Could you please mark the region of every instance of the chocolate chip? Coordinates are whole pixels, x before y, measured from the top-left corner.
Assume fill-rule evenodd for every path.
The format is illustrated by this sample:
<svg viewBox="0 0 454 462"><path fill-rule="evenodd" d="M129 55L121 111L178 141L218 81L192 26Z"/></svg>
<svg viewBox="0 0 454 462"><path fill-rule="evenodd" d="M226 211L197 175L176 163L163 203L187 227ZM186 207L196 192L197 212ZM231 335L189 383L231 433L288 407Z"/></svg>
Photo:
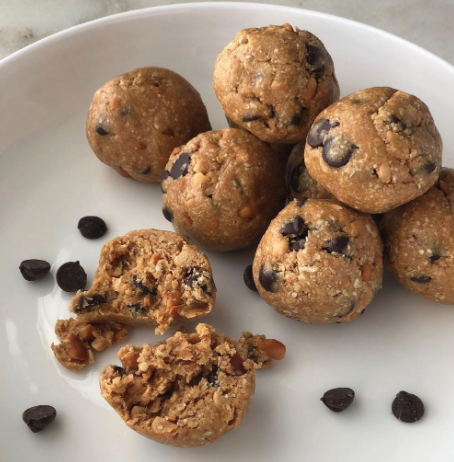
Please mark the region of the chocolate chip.
<svg viewBox="0 0 454 462"><path fill-rule="evenodd" d="M126 375L126 371L123 367L117 366L113 366L113 371L116 373L120 374L122 377L125 373Z"/></svg>
<svg viewBox="0 0 454 462"><path fill-rule="evenodd" d="M90 239L97 239L103 236L107 232L107 227L105 221L99 217L95 216L85 216L79 220L78 224L78 228L83 237Z"/></svg>
<svg viewBox="0 0 454 462"><path fill-rule="evenodd" d="M357 105L361 105L363 102L364 101L358 98L352 98L351 101L352 104Z"/></svg>
<svg viewBox="0 0 454 462"><path fill-rule="evenodd" d="M252 265L248 265L245 269L243 275L243 279L246 286L251 290L256 292L258 291L253 278L253 272Z"/></svg>
<svg viewBox="0 0 454 462"><path fill-rule="evenodd" d="M58 270L56 275L56 279L57 283L62 290L66 292L75 292L84 289L86 285L87 281L87 275L86 273L78 261L74 262L67 262L60 266Z"/></svg>
<svg viewBox="0 0 454 462"><path fill-rule="evenodd" d="M302 207L307 200L307 198L303 198L305 199L300 199L296 201L296 206L298 207Z"/></svg>
<svg viewBox="0 0 454 462"><path fill-rule="evenodd" d="M307 141L310 146L314 148L322 146L326 135L331 128L330 120L326 119L321 119L316 121L312 127L307 138Z"/></svg>
<svg viewBox="0 0 454 462"><path fill-rule="evenodd" d="M183 279L183 283L189 287L191 288L198 287L205 293L209 295L211 295L206 284L201 283L199 280L201 278L202 274L192 267L189 267L187 270ZM210 279L209 277L205 276L206 279Z"/></svg>
<svg viewBox="0 0 454 462"><path fill-rule="evenodd" d="M348 316L355 308L355 302L351 302L348 308L345 312L341 314L336 316L336 317L340 318Z"/></svg>
<svg viewBox="0 0 454 462"><path fill-rule="evenodd" d="M362 309L360 313L360 316L362 316L366 310L367 309Z"/></svg>
<svg viewBox="0 0 454 462"><path fill-rule="evenodd" d="M347 143L339 137L331 137L325 142L322 153L322 157L325 163L332 167L338 168L344 166L349 162L354 150L358 148L357 146L350 143Z"/></svg>
<svg viewBox="0 0 454 462"><path fill-rule="evenodd" d="M399 118L392 114L390 116L390 122L393 124L397 125L399 129L403 131L404 130L407 128L406 124Z"/></svg>
<svg viewBox="0 0 454 462"><path fill-rule="evenodd" d="M182 153L180 156L173 165L170 171L170 175L173 179L177 179L184 176L188 173L188 170L190 162L190 155L187 153Z"/></svg>
<svg viewBox="0 0 454 462"><path fill-rule="evenodd" d="M141 304L131 304L133 305L128 305L128 310L134 315L140 315L144 316L148 315L149 311L149 307L142 306Z"/></svg>
<svg viewBox="0 0 454 462"><path fill-rule="evenodd" d="M433 172L437 168L437 164L433 162L430 162L423 165L423 169L429 174Z"/></svg>
<svg viewBox="0 0 454 462"><path fill-rule="evenodd" d="M348 388L337 388L326 391L321 399L327 408L334 412L338 413L343 411L347 409L352 403L355 397L355 393L352 389Z"/></svg>
<svg viewBox="0 0 454 462"><path fill-rule="evenodd" d="M307 45L307 61L311 66L311 72L319 72L323 71L325 67L324 62L323 56L319 48L312 45Z"/></svg>
<svg viewBox="0 0 454 462"><path fill-rule="evenodd" d="M208 382L211 386L218 387L219 387L218 376L218 367L217 365L213 365L211 370L207 378Z"/></svg>
<svg viewBox="0 0 454 462"><path fill-rule="evenodd" d="M122 110L121 115L124 116L131 115L132 113L132 108L128 107L126 107Z"/></svg>
<svg viewBox="0 0 454 462"><path fill-rule="evenodd" d="M305 239L300 239L302 240L294 240L294 241L289 243L289 247L292 251L296 251L297 252L305 248Z"/></svg>
<svg viewBox="0 0 454 462"><path fill-rule="evenodd" d="M240 196L241 194L242 196L244 191L242 183L236 178L233 179L233 184L236 189L240 192Z"/></svg>
<svg viewBox="0 0 454 462"><path fill-rule="evenodd" d="M417 396L413 394L409 393L405 391L400 391L396 396L392 403L392 412L397 419L402 422L408 423L412 423L418 421L423 417L424 413L424 405L421 399Z"/></svg>
<svg viewBox="0 0 454 462"><path fill-rule="evenodd" d="M78 301L75 311L76 314L79 314L92 311L97 307L101 305L106 303L106 299L102 295L98 294L95 294L90 297L85 296L81 296Z"/></svg>
<svg viewBox="0 0 454 462"><path fill-rule="evenodd" d="M170 175L170 172L166 170L165 169L162 175L162 181L166 180Z"/></svg>
<svg viewBox="0 0 454 462"><path fill-rule="evenodd" d="M271 269L267 270L265 270L264 266L262 266L259 272L259 281L261 285L266 291L271 292L276 292L275 283L276 283L278 279L277 272Z"/></svg>
<svg viewBox="0 0 454 462"><path fill-rule="evenodd" d="M47 405L40 405L29 408L24 412L22 418L29 428L33 433L37 433L41 431L54 421L56 414L56 410L53 406Z"/></svg>
<svg viewBox="0 0 454 462"><path fill-rule="evenodd" d="M432 277L425 275L420 275L422 276L411 277L411 279L413 282L420 283L429 283L432 279Z"/></svg>
<svg viewBox="0 0 454 462"><path fill-rule="evenodd" d="M301 174L304 172L305 168L304 162L300 164L296 165L291 172L289 182L291 187L294 191L298 193L302 192L299 181Z"/></svg>
<svg viewBox="0 0 454 462"><path fill-rule="evenodd" d="M29 259L31 260L26 260L22 261L19 267L21 273L24 278L28 281L34 281L41 278L47 274L50 270L50 264L46 261L34 259Z"/></svg>
<svg viewBox="0 0 454 462"><path fill-rule="evenodd" d="M170 209L166 208L164 208L163 207L162 212L167 221L172 222L174 217L173 214L173 213Z"/></svg>
<svg viewBox="0 0 454 462"><path fill-rule="evenodd" d="M303 232L307 234L307 227L304 222L302 218L299 216L297 216L293 218L291 222L286 223L282 225L281 230L281 234L284 236L293 235L297 235L303 233Z"/></svg>
<svg viewBox="0 0 454 462"><path fill-rule="evenodd" d="M290 122L291 125L296 125L296 126L300 125L304 117L307 116L307 108L303 107L302 106L300 113L294 114L291 119Z"/></svg>
<svg viewBox="0 0 454 462"><path fill-rule="evenodd" d="M246 122L244 123L255 121L261 119L261 116L255 115L247 115L242 117L242 122Z"/></svg>
<svg viewBox="0 0 454 462"><path fill-rule="evenodd" d="M101 136L105 136L109 134L110 133L103 128L104 127L98 126L97 126L95 130L96 130L97 134L99 134Z"/></svg>
<svg viewBox="0 0 454 462"><path fill-rule="evenodd" d="M140 172L141 175L146 175L150 173L152 169L151 165L150 165L145 168L145 169Z"/></svg>
<svg viewBox="0 0 454 462"><path fill-rule="evenodd" d="M329 240L327 246L322 249L326 251L329 253L333 253L344 254L345 249L347 246L349 242L349 237L345 235L338 235Z"/></svg>
<svg viewBox="0 0 454 462"><path fill-rule="evenodd" d="M151 289L140 280L138 278L135 274L132 278L132 283L134 287L138 289L142 294L144 296L152 295L156 295L157 293L156 289L155 288Z"/></svg>
<svg viewBox="0 0 454 462"><path fill-rule="evenodd" d="M433 252L431 256L429 258L430 261L433 262L438 261L441 257L441 255L439 253Z"/></svg>

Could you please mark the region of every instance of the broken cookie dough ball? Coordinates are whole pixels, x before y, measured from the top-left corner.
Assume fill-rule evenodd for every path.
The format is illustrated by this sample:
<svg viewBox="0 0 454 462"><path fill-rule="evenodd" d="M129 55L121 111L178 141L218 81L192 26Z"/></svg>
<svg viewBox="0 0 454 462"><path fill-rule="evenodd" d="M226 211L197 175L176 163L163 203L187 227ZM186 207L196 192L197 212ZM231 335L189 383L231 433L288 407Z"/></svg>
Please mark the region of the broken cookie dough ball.
<svg viewBox="0 0 454 462"><path fill-rule="evenodd" d="M156 333L164 333L171 324L187 319L194 319L207 315L214 306L216 291L210 264L206 256L193 245L188 244L179 234L168 231L149 229L129 232L106 243L102 248L98 267L92 287L86 291L79 291L71 302L70 311L77 315L78 320L90 323L117 322L135 326L156 326Z"/></svg>
<svg viewBox="0 0 454 462"><path fill-rule="evenodd" d="M251 132L264 141L271 143L295 144L304 141L312 123L320 112L339 98L339 86L334 73L334 63L321 41L310 32L294 29L288 23L281 26L272 26L241 30L218 56L214 69L213 84L216 95L227 117L236 124Z"/></svg>
<svg viewBox="0 0 454 462"><path fill-rule="evenodd" d="M179 447L192 447L203 446L213 442L240 425L249 410L255 389L255 369L269 367L272 360L284 359L286 347L279 341L246 333L237 341L223 334L217 334L211 326L200 324L196 327L196 333L177 333L168 339L153 346L145 344L141 348L130 345L124 347L117 353L123 367L109 365L103 370L100 377L101 394L120 416L129 427L146 437L163 444Z"/></svg>
<svg viewBox="0 0 454 462"><path fill-rule="evenodd" d="M340 201L360 211L371 213L383 213L410 201L423 194L437 181L441 167L442 153L442 141L428 107L416 97L388 87L376 87L354 93L333 104L318 116L308 135L305 150L305 163L310 175Z"/></svg>
<svg viewBox="0 0 454 462"><path fill-rule="evenodd" d="M383 269L382 256L383 246L376 226L371 216L354 211L334 201L326 200L308 199L307 201L296 200L288 204L271 223L259 245L254 258L253 273L256 286L263 299L279 313L296 320L314 324L352 321L360 316L382 284Z"/></svg>
<svg viewBox="0 0 454 462"><path fill-rule="evenodd" d="M385 250L385 264L398 282L405 287L429 300L445 304L454 304L454 169L442 168L438 184L417 199L385 214L380 224L380 229L384 240Z"/></svg>
<svg viewBox="0 0 454 462"><path fill-rule="evenodd" d="M119 323L111 323L91 324L73 319L66 320L58 320L55 328L55 332L60 340L60 344L52 344L51 348L55 356L62 365L70 370L77 371L81 369L87 365L95 362L93 351L102 352L114 343L120 343L126 341L128 334L126 326Z"/></svg>
<svg viewBox="0 0 454 462"><path fill-rule="evenodd" d="M286 198L285 179L277 157L269 146L247 131L240 129L225 129L220 131L211 131L200 135L173 152L166 167L162 181L163 201L163 213L172 223L175 229L192 242L208 250L217 251L230 251L257 245L269 223L284 206Z"/></svg>
<svg viewBox="0 0 454 462"><path fill-rule="evenodd" d="M304 154L305 142L296 145L293 149L288 160L286 171L286 177L288 196L290 201L294 199L305 200L310 198L315 199L334 199L333 195L330 193L310 176L305 166L304 159Z"/></svg>
<svg viewBox="0 0 454 462"><path fill-rule="evenodd" d="M206 109L197 90L181 76L167 69L156 67L146 67L137 69L112 79L95 92L88 115L86 126L87 139L93 151L102 162L116 170L121 175L141 182L150 183L160 182L162 173L172 151L176 147L187 142L198 134L211 129Z"/></svg>

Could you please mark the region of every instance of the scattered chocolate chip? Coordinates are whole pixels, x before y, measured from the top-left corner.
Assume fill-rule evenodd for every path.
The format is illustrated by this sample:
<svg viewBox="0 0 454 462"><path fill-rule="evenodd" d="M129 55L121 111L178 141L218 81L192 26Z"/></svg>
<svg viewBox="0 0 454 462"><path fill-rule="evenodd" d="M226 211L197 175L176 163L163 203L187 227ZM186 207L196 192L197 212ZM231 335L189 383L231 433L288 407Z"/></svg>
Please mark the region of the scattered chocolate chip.
<svg viewBox="0 0 454 462"><path fill-rule="evenodd" d="M363 309L362 311L361 309L360 316L362 316L363 315L366 310L367 309Z"/></svg>
<svg viewBox="0 0 454 462"><path fill-rule="evenodd" d="M19 267L21 273L24 278L28 281L34 281L41 278L47 274L50 270L50 264L46 261L34 259L29 259L31 260L26 260L22 261Z"/></svg>
<svg viewBox="0 0 454 462"><path fill-rule="evenodd" d="M151 165L150 165L145 168L145 169L140 172L141 175L145 175L149 174L152 170L152 169Z"/></svg>
<svg viewBox="0 0 454 462"><path fill-rule="evenodd" d="M218 376L218 367L217 365L213 365L211 370L207 378L208 382L211 386L218 387L219 387Z"/></svg>
<svg viewBox="0 0 454 462"><path fill-rule="evenodd" d="M282 225L281 230L281 234L284 236L301 234L303 232L307 234L307 227L304 222L302 218L299 216L297 216L293 218L291 222L286 223Z"/></svg>
<svg viewBox="0 0 454 462"><path fill-rule="evenodd" d="M131 115L132 113L132 108L128 107L127 107L122 110L121 115L124 116Z"/></svg>
<svg viewBox="0 0 454 462"><path fill-rule="evenodd" d="M242 195L244 191L242 183L236 178L233 179L233 184L236 189L240 192L240 195Z"/></svg>
<svg viewBox="0 0 454 462"><path fill-rule="evenodd" d="M356 105L360 105L364 102L361 99L357 98L352 98L351 101L352 104Z"/></svg>
<svg viewBox="0 0 454 462"><path fill-rule="evenodd" d="M97 239L103 236L107 232L107 227L105 221L99 217L95 216L85 216L79 220L78 224L78 228L83 237L90 239Z"/></svg>
<svg viewBox="0 0 454 462"><path fill-rule="evenodd" d="M37 433L41 431L54 421L56 414L56 410L53 406L47 405L39 405L30 408L23 412L23 420L27 425L32 432Z"/></svg>
<svg viewBox="0 0 454 462"><path fill-rule="evenodd" d="M110 133L103 128L104 127L98 126L97 126L95 130L96 130L97 134L99 134L101 136L105 136L109 134Z"/></svg>
<svg viewBox="0 0 454 462"><path fill-rule="evenodd" d="M403 131L404 130L407 128L406 124L399 118L392 114L390 116L390 122L393 124L397 125L399 129Z"/></svg>
<svg viewBox="0 0 454 462"><path fill-rule="evenodd" d="M170 172L166 170L165 169L162 175L162 181L166 180L170 175Z"/></svg>
<svg viewBox="0 0 454 462"><path fill-rule="evenodd" d="M247 115L242 117L242 122L246 122L244 123L255 121L261 119L261 116L255 115Z"/></svg>
<svg viewBox="0 0 454 462"><path fill-rule="evenodd" d="M413 282L420 283L429 283L432 279L432 277L425 275L420 275L422 276L411 277L411 279Z"/></svg>
<svg viewBox="0 0 454 462"><path fill-rule="evenodd" d="M433 172L437 168L437 164L433 162L430 162L423 165L423 169L429 174Z"/></svg>
<svg viewBox="0 0 454 462"><path fill-rule="evenodd" d="M296 114L294 114L290 121L291 126L292 125L296 125L296 126L300 125L304 117L307 116L307 108L303 107L302 106L300 113Z"/></svg>
<svg viewBox="0 0 454 462"><path fill-rule="evenodd" d="M354 150L359 148L357 146L350 143L346 143L339 137L331 137L324 144L322 153L322 157L326 164L330 166L335 168L339 168L347 164L350 160Z"/></svg>
<svg viewBox="0 0 454 462"><path fill-rule="evenodd" d="M202 276L200 272L198 272L195 268L191 267L189 267L186 272L185 276L183 280L184 284L191 288L198 287L205 293L209 295L211 295L206 284L201 283L199 280ZM209 279L209 276L205 276L206 279Z"/></svg>
<svg viewBox="0 0 454 462"><path fill-rule="evenodd" d="M115 372L121 375L122 377L125 373L126 375L126 370L122 367L118 366L113 366L113 368L114 372Z"/></svg>
<svg viewBox="0 0 454 462"><path fill-rule="evenodd" d="M298 193L302 192L299 181L301 174L304 172L305 168L304 162L300 164L296 165L291 172L289 180L289 183L291 187L294 191Z"/></svg>
<svg viewBox="0 0 454 462"><path fill-rule="evenodd" d="M310 146L314 148L318 147L323 146L324 139L331 128L330 120L326 119L320 119L313 124L307 138L307 141Z"/></svg>
<svg viewBox="0 0 454 462"><path fill-rule="evenodd" d="M336 236L329 240L327 246L322 249L326 251L329 253L333 253L344 254L345 249L347 246L349 242L349 237L345 235L338 235L340 236Z"/></svg>
<svg viewBox="0 0 454 462"><path fill-rule="evenodd" d="M278 279L277 274L278 273L271 269L267 270L262 266L259 272L259 281L261 285L266 291L271 292L276 292L275 283L276 283Z"/></svg>
<svg viewBox="0 0 454 462"><path fill-rule="evenodd" d="M137 316L138 315L146 316L149 312L149 307L142 306L141 304L131 304L133 305L128 305L128 309L132 314Z"/></svg>
<svg viewBox="0 0 454 462"><path fill-rule="evenodd" d="M170 171L170 175L173 179L177 179L184 176L188 173L188 170L190 162L190 157L189 153L182 153L178 159L175 162L172 167Z"/></svg>
<svg viewBox="0 0 454 462"><path fill-rule="evenodd" d="M305 197L304 199L300 199L296 201L296 206L298 207L302 207L307 200Z"/></svg>
<svg viewBox="0 0 454 462"><path fill-rule="evenodd" d="M78 261L74 262L67 262L60 266L57 272L56 276L56 280L58 285L63 291L68 292L75 292L84 289L86 285L87 281L87 275L86 273Z"/></svg>
<svg viewBox="0 0 454 462"><path fill-rule="evenodd" d="M431 256L429 258L430 261L433 262L438 261L441 257L441 255L439 253L433 252Z"/></svg>
<svg viewBox="0 0 454 462"><path fill-rule="evenodd" d="M337 389L332 389L325 392L322 398L320 398L327 408L334 412L338 413L343 411L347 409L352 403L355 397L355 393L352 389L348 388L335 388Z"/></svg>
<svg viewBox="0 0 454 462"><path fill-rule="evenodd" d="M133 275L132 279L132 283L134 287L138 289L142 294L144 296L152 295L156 295L157 293L156 289L155 288L151 289L140 280L138 279L136 275Z"/></svg>
<svg viewBox="0 0 454 462"><path fill-rule="evenodd" d="M323 71L325 67L324 62L323 56L319 48L312 45L307 45L307 61L311 66L311 72L319 72Z"/></svg>
<svg viewBox="0 0 454 462"><path fill-rule="evenodd" d="M162 135L163 134L167 136L172 136L172 137L174 136L174 132L172 128L171 127L169 128L165 129L167 130L162 131Z"/></svg>
<svg viewBox="0 0 454 462"><path fill-rule="evenodd" d="M396 396L392 403L392 412L397 419L402 422L408 423L412 423L418 421L423 417L424 413L424 405L420 398L413 394L409 393L405 391L400 391Z"/></svg>
<svg viewBox="0 0 454 462"><path fill-rule="evenodd" d="M101 305L106 303L106 299L102 295L98 294L95 294L90 297L81 296L78 301L77 305L75 309L75 314L79 314L92 311L97 307Z"/></svg>
<svg viewBox="0 0 454 462"><path fill-rule="evenodd" d="M213 199L213 194L209 194L206 196L210 199Z"/></svg>
<svg viewBox="0 0 454 462"><path fill-rule="evenodd" d="M170 209L166 208L162 209L162 211L165 218L170 222L172 222L174 217L173 214L173 213Z"/></svg>
<svg viewBox="0 0 454 462"><path fill-rule="evenodd" d="M252 265L248 265L245 269L243 275L243 279L246 286L251 290L256 292L258 291L253 278L253 274Z"/></svg>

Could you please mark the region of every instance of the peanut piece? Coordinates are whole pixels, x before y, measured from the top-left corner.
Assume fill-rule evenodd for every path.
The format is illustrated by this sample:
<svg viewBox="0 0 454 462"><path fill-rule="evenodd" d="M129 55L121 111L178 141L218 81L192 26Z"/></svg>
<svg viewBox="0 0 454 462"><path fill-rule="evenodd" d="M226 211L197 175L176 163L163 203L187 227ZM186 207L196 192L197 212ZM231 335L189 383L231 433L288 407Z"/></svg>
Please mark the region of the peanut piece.
<svg viewBox="0 0 454 462"><path fill-rule="evenodd" d="M97 331L96 327L90 324L87 324L79 329L78 335L79 337L82 341L92 341L94 338L94 333L96 329Z"/></svg>
<svg viewBox="0 0 454 462"><path fill-rule="evenodd" d="M275 360L280 360L284 359L286 352L286 348L284 344L274 339L266 339L258 345L258 349L265 353L270 359Z"/></svg>
<svg viewBox="0 0 454 462"><path fill-rule="evenodd" d="M364 264L361 268L361 273L362 281L366 283L367 283L371 280L372 276L372 269L371 265L367 264Z"/></svg>
<svg viewBox="0 0 454 462"><path fill-rule="evenodd" d="M134 351L130 351L121 357L121 361L124 367L128 369L134 370L138 370L138 363L139 353Z"/></svg>
<svg viewBox="0 0 454 462"><path fill-rule="evenodd" d="M253 218L255 215L256 214L254 209L252 207L246 206L239 210L238 215L242 218Z"/></svg>
<svg viewBox="0 0 454 462"><path fill-rule="evenodd" d="M81 339L72 332L67 335L65 342L68 354L72 359L83 361L88 359L89 355L87 349L81 340Z"/></svg>
<svg viewBox="0 0 454 462"><path fill-rule="evenodd" d="M391 172L390 168L388 164L382 164L377 170L377 175L379 178L383 183L389 183L391 180Z"/></svg>
<svg viewBox="0 0 454 462"><path fill-rule="evenodd" d="M104 350L110 346L111 342L105 338L103 337L97 337L91 344L92 348L97 351L100 352Z"/></svg>

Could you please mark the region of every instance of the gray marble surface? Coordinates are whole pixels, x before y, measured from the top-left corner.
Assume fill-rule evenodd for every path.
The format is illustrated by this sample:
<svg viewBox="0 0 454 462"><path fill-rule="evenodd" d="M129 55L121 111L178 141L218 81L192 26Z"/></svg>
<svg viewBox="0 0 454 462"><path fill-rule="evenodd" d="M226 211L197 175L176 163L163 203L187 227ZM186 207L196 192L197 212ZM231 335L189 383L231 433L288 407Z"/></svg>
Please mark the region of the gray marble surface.
<svg viewBox="0 0 454 462"><path fill-rule="evenodd" d="M454 64L454 0L283 0L260 0L259 3L272 3L314 10L344 17L372 25L400 36L423 47ZM160 5L178 3L189 3L191 0L0 0L0 59L37 40L72 26L94 19L125 11Z"/></svg>

